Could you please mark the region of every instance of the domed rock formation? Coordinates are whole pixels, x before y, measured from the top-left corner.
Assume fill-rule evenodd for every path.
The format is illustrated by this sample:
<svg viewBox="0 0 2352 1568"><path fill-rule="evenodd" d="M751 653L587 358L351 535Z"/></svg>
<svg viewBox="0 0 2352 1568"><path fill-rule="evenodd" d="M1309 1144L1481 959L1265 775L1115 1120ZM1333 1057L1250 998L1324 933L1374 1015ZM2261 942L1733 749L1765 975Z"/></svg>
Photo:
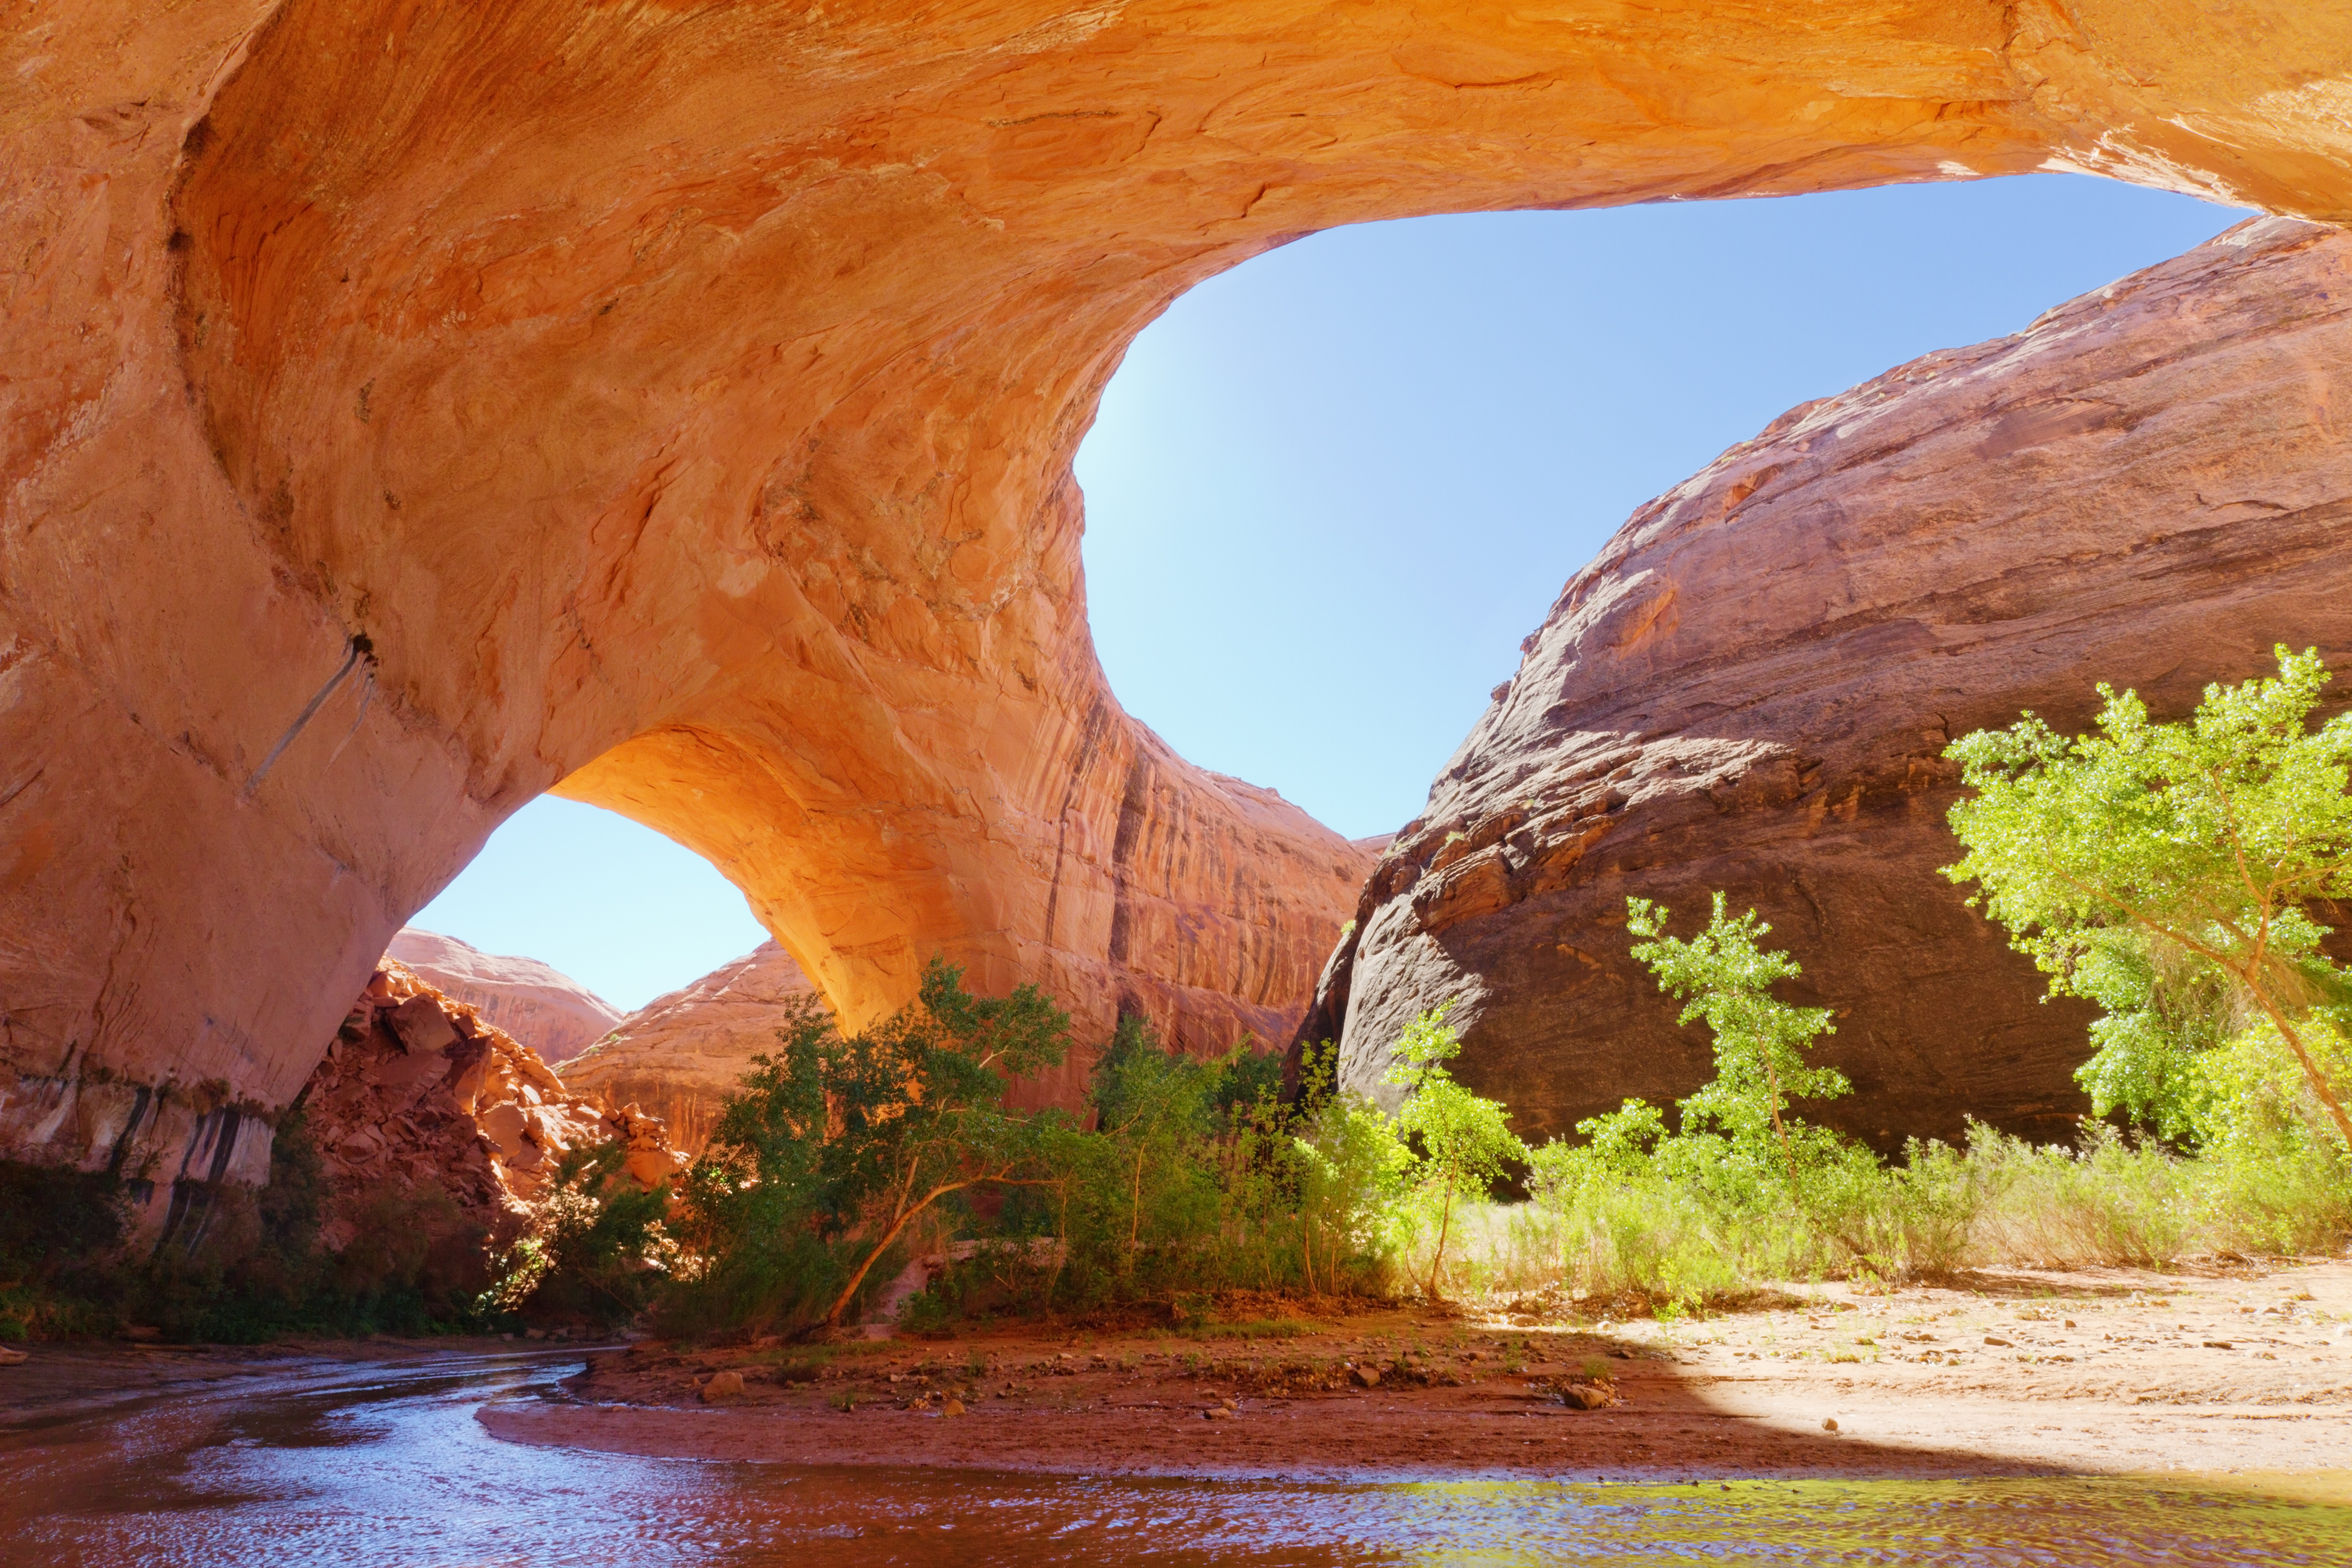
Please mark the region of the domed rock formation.
<svg viewBox="0 0 2352 1568"><path fill-rule="evenodd" d="M391 941L384 956L396 961L446 996L472 1006L484 1021L515 1037L551 1066L562 1063L611 1032L623 1017L619 1010L562 973L533 958L488 954L459 940L414 927L404 927Z"/></svg>
<svg viewBox="0 0 2352 1568"><path fill-rule="evenodd" d="M1072 453L1126 342L1191 283L1314 227L1422 212L1779 193L2072 166L2332 220L2352 215L2352 138L2331 84L2352 76L2352 12L2305 1L1782 0L1551 15L1475 7L1069 6L415 5L409 0L86 0L6 37L0 197L11 265L0 352L15 372L0 427L0 1151L106 1161L141 1094L205 1084L213 1131L155 1123L158 1158L198 1159L228 1113L284 1105L390 938L521 804L549 787L631 814L712 858L853 1023L901 1004L933 952L967 964L981 987L1041 982L1101 1032L1127 1006L1194 1044L1269 1028L1302 1003L1363 866L1349 847L1276 799L1188 766L1112 700L1087 637Z"/></svg>
<svg viewBox="0 0 2352 1568"><path fill-rule="evenodd" d="M561 1076L567 1089L616 1105L633 1102L664 1121L679 1148L698 1154L709 1135L720 1101L734 1089L754 1057L776 1048L775 1031L790 1005L819 994L793 957L772 941L677 991L662 995L620 1022L608 1036L563 1066Z"/></svg>
<svg viewBox="0 0 2352 1568"><path fill-rule="evenodd" d="M2084 1104L2070 1076L2088 1051L2082 1005L2042 1002L2042 978L1936 869L1959 858L1944 816L1958 792L1948 741L2032 709L2063 728L2087 723L2098 679L2137 689L2162 716L2193 708L2205 683L2273 670L2273 643L2316 647L2352 675L2352 447L2343 431L2352 364L2352 235L2288 220L2263 220L2050 311L2018 336L1921 358L1841 395L1797 408L1636 514L1563 593L1507 683L1376 869L1301 1035L1340 1040L1342 1083L1378 1092L1394 1038L1415 1014L1455 997L1465 1079L1508 1100L1525 1135L1558 1134L1629 1095L1670 1101L1711 1075L1707 1038L1628 956L1625 898L1662 900L1688 935L1717 888L1762 913L1807 973L1783 994L1839 1010L1820 1058L1844 1069L1857 1090L1818 1114L1873 1140L1961 1133L1966 1115L2026 1132L2063 1133Z"/></svg>

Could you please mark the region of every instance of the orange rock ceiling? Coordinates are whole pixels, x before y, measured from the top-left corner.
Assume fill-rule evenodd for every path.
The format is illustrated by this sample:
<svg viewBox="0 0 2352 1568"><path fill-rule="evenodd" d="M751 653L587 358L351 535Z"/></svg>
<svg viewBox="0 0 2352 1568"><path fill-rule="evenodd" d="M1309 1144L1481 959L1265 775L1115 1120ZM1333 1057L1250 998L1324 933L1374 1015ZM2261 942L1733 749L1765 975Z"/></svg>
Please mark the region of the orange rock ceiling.
<svg viewBox="0 0 2352 1568"><path fill-rule="evenodd" d="M1071 455L1126 342L1185 287L1289 237L1333 224L1440 211L1785 193L2058 167L2091 170L2333 222L2352 215L2352 11L2302 0L1793 0L1503 5L770 5L752 0L82 0L9 10L0 92L0 1052L19 1080L0 1102L0 1143L103 1159L131 1087L172 1081L266 1110L298 1089L386 941L511 811L545 788L619 809L708 854L853 1019L896 1005L932 950L971 963L983 985L1039 979L1096 1026L1136 1005L1199 1042L1277 1026L1303 1000L1367 860L1276 796L1192 768L1117 708L1087 637Z"/></svg>

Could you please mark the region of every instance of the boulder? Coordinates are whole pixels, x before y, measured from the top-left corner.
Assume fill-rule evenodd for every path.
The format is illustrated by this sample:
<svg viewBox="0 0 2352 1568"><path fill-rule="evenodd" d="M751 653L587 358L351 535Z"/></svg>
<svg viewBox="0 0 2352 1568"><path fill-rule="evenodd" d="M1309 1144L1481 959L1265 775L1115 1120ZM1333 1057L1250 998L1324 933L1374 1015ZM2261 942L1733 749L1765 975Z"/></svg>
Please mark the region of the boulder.
<svg viewBox="0 0 2352 1568"><path fill-rule="evenodd" d="M1172 9L1058 5L427 5L399 0L83 0L6 37L0 201L11 271L0 361L14 368L0 447L0 1152L170 1171L245 1113L289 1102L394 933L520 805L549 788L633 816L712 859L855 1026L902 1005L934 952L963 963L984 991L1038 981L1100 1039L1126 1009L1203 1048L1287 1028L1366 868L1356 850L1274 795L1186 763L1111 697L1087 633L1073 454L1126 343L1185 288L1303 232L1424 212L1780 194L2067 166L2335 221L2352 215L2352 132L2327 84L2352 77L2352 9L2304 0L1786 1L1548 12L1376 2L1338 10L1226 0ZM1082 1062L1040 1090L1074 1098Z"/></svg>
<svg viewBox="0 0 2352 1568"><path fill-rule="evenodd" d="M2017 336L1925 356L1840 395L1798 407L1633 515L1523 645L1524 658L1373 873L1299 1039L1338 1039L1343 1083L1393 1100L1383 1077L1393 1042L1414 1015L1453 999L1465 1081L1510 1103L1518 1132L1538 1142L1632 1096L1666 1103L1712 1075L1708 1038L1628 955L1626 897L1662 900L1685 935L1705 921L1710 889L1760 911L1806 973L1782 996L1834 1009L1836 1031L1815 1055L1853 1079L1854 1095L1803 1112L1888 1146L1909 1135L1958 1138L1969 1116L2025 1134L2064 1139L2087 1106L2071 1074L2089 1052L2084 1004L2042 1001L2042 978L1937 869L1959 857L1945 817L1959 789L1948 742L2032 709L2064 730L2084 727L2099 704L2095 681L2137 689L2161 718L2191 710L2206 683L2273 672L2273 644L2316 647L2352 677L2352 445L2343 437L2342 388L2352 384L2352 235L2268 218L2049 311Z"/></svg>
<svg viewBox="0 0 2352 1568"><path fill-rule="evenodd" d="M321 1239L331 1249L341 1249L367 1226L369 1211L388 1198L402 1199L434 1187L451 1202L437 1224L462 1246L503 1241L523 1232L550 1194L556 1160L572 1150L619 1142L624 1173L649 1191L684 1169L685 1156L671 1146L660 1122L630 1106L613 1110L591 1097L570 1093L529 1047L488 1022L472 1006L444 994L396 961L388 960L372 977L339 1037L302 1092L307 1133L320 1152L331 1204Z"/></svg>
<svg viewBox="0 0 2352 1568"><path fill-rule="evenodd" d="M717 1405L740 1400L745 1394L745 1382L740 1373L730 1369L712 1373L702 1384L699 1392L702 1403Z"/></svg>
<svg viewBox="0 0 2352 1568"><path fill-rule="evenodd" d="M415 927L404 927L393 937L384 955L404 964L444 995L471 1005L484 1020L530 1047L547 1064L561 1064L609 1033L623 1016L618 1009L553 967L533 958L487 954L462 941Z"/></svg>

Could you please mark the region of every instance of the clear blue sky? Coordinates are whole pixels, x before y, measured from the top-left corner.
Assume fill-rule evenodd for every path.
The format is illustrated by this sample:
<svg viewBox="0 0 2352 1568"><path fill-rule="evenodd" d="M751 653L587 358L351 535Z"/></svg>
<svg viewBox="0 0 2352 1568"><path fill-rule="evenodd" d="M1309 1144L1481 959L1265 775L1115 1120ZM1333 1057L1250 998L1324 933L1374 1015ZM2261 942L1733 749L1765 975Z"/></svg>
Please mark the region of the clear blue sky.
<svg viewBox="0 0 2352 1568"><path fill-rule="evenodd" d="M1835 393L1922 353L2015 331L2049 306L2192 247L2245 215L2189 199L2076 176L2042 176L1773 200L1676 204L1595 212L1478 215L1354 226L1300 240L1200 286L1141 334L1109 388L1077 463L1089 510L1085 559L1097 646L1119 700L1197 763L1272 786L1351 837L1405 823L1561 587L1632 510L1799 402ZM607 813L549 797L527 807L414 923L552 963L625 1008L690 980L762 940L741 899L695 856Z"/></svg>

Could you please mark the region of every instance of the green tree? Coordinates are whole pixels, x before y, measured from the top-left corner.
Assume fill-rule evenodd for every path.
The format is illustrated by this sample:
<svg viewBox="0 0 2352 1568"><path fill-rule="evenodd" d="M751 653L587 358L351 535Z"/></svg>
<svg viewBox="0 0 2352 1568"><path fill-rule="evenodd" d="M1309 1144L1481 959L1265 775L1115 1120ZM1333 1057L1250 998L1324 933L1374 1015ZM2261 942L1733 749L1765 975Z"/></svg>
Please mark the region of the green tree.
<svg viewBox="0 0 2352 1568"><path fill-rule="evenodd" d="M770 1315L782 1297L802 1298L802 1310L817 1311L805 1293L821 1278L824 1321L837 1325L873 1268L910 1226L950 1195L976 1186L1033 1179L1042 1140L1066 1117L1011 1112L1002 1103L1010 1079L1058 1064L1068 1047L1070 1018L1032 985L1001 998L973 997L962 988L962 970L935 958L925 971L917 1001L892 1017L847 1037L814 1004L801 1008L777 1030L778 1051L757 1058L740 1090L724 1104L706 1154L685 1179L680 1228L707 1269L700 1294L719 1300L712 1314L727 1321Z"/></svg>
<svg viewBox="0 0 2352 1568"><path fill-rule="evenodd" d="M1712 1031L1717 1077L1678 1105L1684 1136L1712 1125L1727 1136L1734 1154L1756 1158L1769 1134L1792 1185L1800 1180L1800 1142L1820 1139L1818 1129L1793 1135L1785 1113L1791 1100L1827 1100L1851 1092L1847 1079L1833 1068L1808 1067L1804 1055L1821 1034L1834 1032L1830 1009L1793 1006L1770 995L1771 984L1801 974L1801 967L1784 952L1763 950L1757 940L1771 930L1752 910L1735 919L1727 916L1725 893L1716 891L1709 924L1688 942L1664 934L1671 912L1645 899L1628 899L1628 928L1641 939L1631 952L1656 974L1661 989L1687 1003L1676 1021L1685 1025L1703 1019ZM1641 1123L1621 1130L1579 1124L1597 1140L1610 1132L1624 1142L1657 1125L1656 1111L1634 1102L1617 1116L1638 1113Z"/></svg>
<svg viewBox="0 0 2352 1568"><path fill-rule="evenodd" d="M2052 993L2084 995L2108 1013L2085 1082L2104 1100L2153 1104L2184 1117L2182 1060L2232 1030L2183 1028L2183 1016L2211 1021L2218 999L2265 1022L2294 1054L2309 1089L2350 1146L2352 1125L2308 1036L2335 1033L2352 994L2345 973L2318 950L2326 931L2305 912L2308 900L2352 896L2352 715L2309 725L2331 677L2314 649L2296 656L2278 647L2278 678L2208 687L2199 709L2184 722L2156 723L2136 693L2098 686L2104 703L2094 734L2063 737L2029 711L2009 729L1968 734L1948 748L1974 794L1951 808L1950 824L1969 853L1945 875L1981 885L1977 901L2051 977Z"/></svg>
<svg viewBox="0 0 2352 1568"><path fill-rule="evenodd" d="M1499 1101L1482 1098L1454 1079L1445 1064L1461 1053L1458 1034L1444 1021L1454 1004L1450 1001L1415 1019L1398 1041L1386 1080L1409 1091L1395 1119L1396 1131L1419 1145L1410 1177L1414 1187L1437 1193L1439 1228L1429 1268L1425 1292L1434 1300L1455 1194L1462 1190L1485 1198L1508 1162L1527 1159L1526 1145L1506 1127L1510 1114Z"/></svg>
<svg viewBox="0 0 2352 1568"><path fill-rule="evenodd" d="M1034 1152L1035 1118L1006 1110L1002 1102L1009 1079L1059 1064L1069 1047L1070 1017L1034 986L1024 984L1003 998L976 998L963 990L961 969L935 957L926 970L917 1002L885 1022L845 1038L824 1056L823 1081L832 1126L818 1152L816 1191L825 1226L856 1237L860 1255L824 1318L836 1326L867 1274L909 1225L946 1196L981 1184L1015 1181Z"/></svg>
<svg viewBox="0 0 2352 1568"><path fill-rule="evenodd" d="M1167 1048L1147 1019L1132 1016L1121 1017L1113 1037L1092 1069L1089 1096L1099 1131L1118 1166L1117 1184L1123 1215L1120 1274L1132 1281L1146 1238L1145 1215L1161 1213L1176 1196L1213 1195L1201 1148L1210 1134L1221 1064L1198 1062Z"/></svg>

